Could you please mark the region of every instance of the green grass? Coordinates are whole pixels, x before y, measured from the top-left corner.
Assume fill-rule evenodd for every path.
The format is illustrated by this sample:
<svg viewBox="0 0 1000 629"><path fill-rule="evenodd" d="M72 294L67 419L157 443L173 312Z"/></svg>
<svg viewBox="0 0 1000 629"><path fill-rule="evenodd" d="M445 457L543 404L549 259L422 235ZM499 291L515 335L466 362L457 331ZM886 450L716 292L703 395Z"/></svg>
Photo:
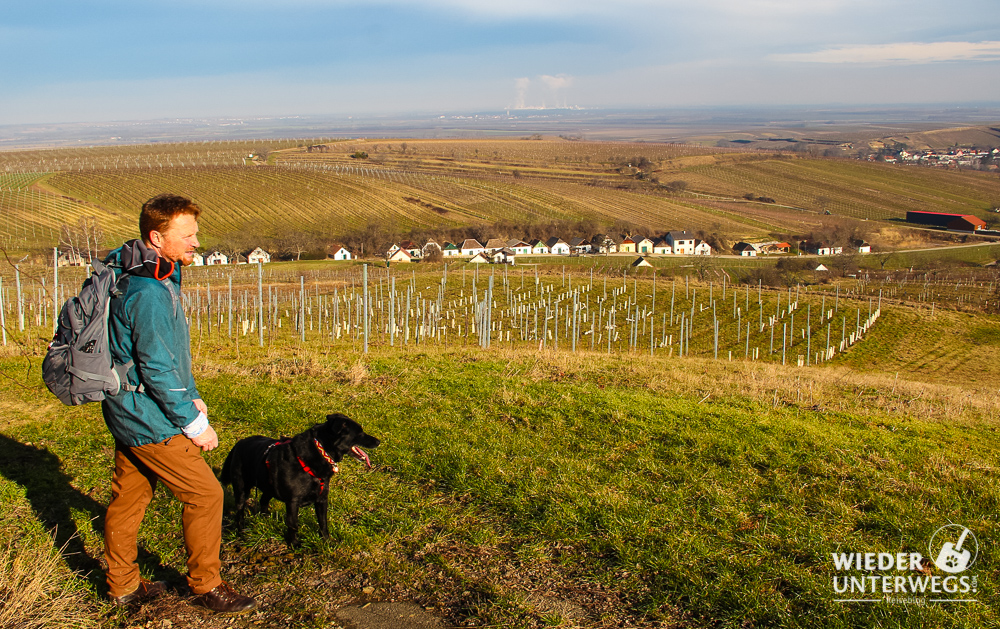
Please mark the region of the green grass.
<svg viewBox="0 0 1000 629"><path fill-rule="evenodd" d="M244 537L226 533L227 570L245 590L268 592L274 606L268 619L287 613L310 614L314 622L333 620L323 602L304 596L302 584L325 573L354 575L341 584L360 598L365 585L438 608L456 622L539 627L554 619L530 599L537 583L588 611L590 626L678 624L683 626L978 627L998 622L990 604L914 607L833 603L831 552L920 552L935 529L952 521L968 525L986 545L1000 533L994 518L1000 496L994 482L997 460L995 403L949 411L948 391L910 381L868 392L860 377L826 370L798 370L723 362L439 349L379 350L363 358L348 353L276 348L264 353L219 346L199 361L199 384L223 443L206 458L218 469L230 445L243 435L297 433L332 411L345 411L382 439L371 474L347 463L331 492L331 541L319 540L311 510L303 516L304 549L285 559L281 506L270 518L252 518ZM91 557L100 555L100 535L89 521L106 501L111 443L96 406L61 408L38 386L36 357L27 376L23 359L3 361L4 445L53 455L38 462L39 474L17 476L37 517L70 517ZM177 504L160 489L141 532L149 573L174 575L185 570ZM988 552L976 566L983 603L993 600L1000 567ZM915 388L930 406L906 406ZM88 577L93 596L102 591L99 572ZM39 485L53 483L62 491L43 492Z"/></svg>

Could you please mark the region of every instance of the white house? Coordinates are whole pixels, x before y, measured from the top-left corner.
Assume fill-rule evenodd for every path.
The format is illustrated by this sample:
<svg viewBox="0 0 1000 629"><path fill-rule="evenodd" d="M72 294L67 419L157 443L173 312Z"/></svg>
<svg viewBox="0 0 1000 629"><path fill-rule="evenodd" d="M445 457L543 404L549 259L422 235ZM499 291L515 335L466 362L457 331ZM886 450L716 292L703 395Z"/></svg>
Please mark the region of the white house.
<svg viewBox="0 0 1000 629"><path fill-rule="evenodd" d="M572 252L576 254L586 254L591 253L592 249L590 241L580 237L576 237L571 239L568 243Z"/></svg>
<svg viewBox="0 0 1000 629"><path fill-rule="evenodd" d="M515 265L515 253L510 249L505 247L498 250L491 251L489 255L492 263L497 264L504 264Z"/></svg>
<svg viewBox="0 0 1000 629"><path fill-rule="evenodd" d="M398 248L389 254L387 258L387 262L407 263L411 262L412 258L407 250L402 248Z"/></svg>
<svg viewBox="0 0 1000 629"><path fill-rule="evenodd" d="M686 230L680 231L672 231L668 232L666 237L667 241L671 246L674 254L683 254L690 255L694 254L695 240L695 236Z"/></svg>
<svg viewBox="0 0 1000 629"><path fill-rule="evenodd" d="M475 239L466 239L460 247L461 255L471 257L477 254L485 251L485 247Z"/></svg>
<svg viewBox="0 0 1000 629"><path fill-rule="evenodd" d="M737 254L743 257L757 257L758 253L758 249L754 244L745 242L740 242L733 246L733 251Z"/></svg>
<svg viewBox="0 0 1000 629"><path fill-rule="evenodd" d="M647 237L635 237L635 252L644 255L654 253L654 242Z"/></svg>
<svg viewBox="0 0 1000 629"><path fill-rule="evenodd" d="M407 240L400 243L400 247L405 250L410 255L411 259L417 259L421 258L423 253L422 248L417 245L409 240Z"/></svg>
<svg viewBox="0 0 1000 629"><path fill-rule="evenodd" d="M335 260L351 260L352 258L351 254L344 246L340 246L333 252L332 257Z"/></svg>
<svg viewBox="0 0 1000 629"><path fill-rule="evenodd" d="M205 259L203 255L197 252L193 252L193 257L192 266L201 266L205 264Z"/></svg>
<svg viewBox="0 0 1000 629"><path fill-rule="evenodd" d="M217 250L212 252L207 256L205 258L205 265L225 265L229 263L228 256Z"/></svg>
<svg viewBox="0 0 1000 629"><path fill-rule="evenodd" d="M806 250L821 256L839 255L843 253L843 247L841 246L833 245L829 243L822 242L820 243L810 243Z"/></svg>
<svg viewBox="0 0 1000 629"><path fill-rule="evenodd" d="M531 241L531 253L534 255L544 255L549 253L549 249L547 244L538 239L536 239Z"/></svg>
<svg viewBox="0 0 1000 629"><path fill-rule="evenodd" d="M570 245L558 237L551 237L545 244L551 254L556 255L570 255Z"/></svg>
<svg viewBox="0 0 1000 629"><path fill-rule="evenodd" d="M487 264L491 263L491 259L486 253L485 251L478 251L469 261L470 264Z"/></svg>
<svg viewBox="0 0 1000 629"><path fill-rule="evenodd" d="M696 240L694 251L694 255L711 255L712 251L712 247L708 243L703 240Z"/></svg>
<svg viewBox="0 0 1000 629"><path fill-rule="evenodd" d="M260 247L257 247L247 255L247 261L249 264L266 263L270 263L271 259L271 255Z"/></svg>
<svg viewBox="0 0 1000 629"><path fill-rule="evenodd" d="M661 238L657 240L654 244L653 251L656 254L664 254L669 255L673 253L673 250L670 244L666 240Z"/></svg>
<svg viewBox="0 0 1000 629"><path fill-rule="evenodd" d="M506 247L512 250L517 255L531 255L531 245L519 239L512 239L506 243Z"/></svg>
<svg viewBox="0 0 1000 629"><path fill-rule="evenodd" d="M446 257L456 257L461 255L461 251L459 247L455 244L450 242L446 242L443 248L443 255Z"/></svg>
<svg viewBox="0 0 1000 629"><path fill-rule="evenodd" d="M505 247L506 243L502 240L498 238L490 238L484 246L487 251L496 251L501 249Z"/></svg>

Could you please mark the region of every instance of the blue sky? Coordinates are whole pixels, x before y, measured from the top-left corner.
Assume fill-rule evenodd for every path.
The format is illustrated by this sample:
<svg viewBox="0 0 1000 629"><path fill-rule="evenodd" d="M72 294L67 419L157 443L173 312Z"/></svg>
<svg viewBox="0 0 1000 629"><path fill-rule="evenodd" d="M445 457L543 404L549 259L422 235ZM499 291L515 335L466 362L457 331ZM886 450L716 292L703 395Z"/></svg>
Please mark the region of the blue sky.
<svg viewBox="0 0 1000 629"><path fill-rule="evenodd" d="M523 107L654 108L713 106L902 104L1000 102L1000 6L996 0L609 0L396 0L206 0L192 1L44 0L5 7L0 19L0 124L154 119L158 118L314 114L358 115L412 112L491 111Z"/></svg>

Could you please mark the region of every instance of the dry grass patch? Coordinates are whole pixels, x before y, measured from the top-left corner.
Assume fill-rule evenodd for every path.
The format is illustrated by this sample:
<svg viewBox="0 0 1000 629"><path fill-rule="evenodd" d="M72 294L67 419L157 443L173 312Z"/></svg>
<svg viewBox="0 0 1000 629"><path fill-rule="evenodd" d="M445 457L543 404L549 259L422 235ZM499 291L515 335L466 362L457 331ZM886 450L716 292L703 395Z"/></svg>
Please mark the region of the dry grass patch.
<svg viewBox="0 0 1000 629"><path fill-rule="evenodd" d="M53 548L51 539L44 535L31 535L18 528L17 522L32 522L30 511L22 501L13 501L4 512L0 528L9 539L0 548L0 629L86 628L97 626L95 608L88 593L75 580L63 562L60 553Z"/></svg>

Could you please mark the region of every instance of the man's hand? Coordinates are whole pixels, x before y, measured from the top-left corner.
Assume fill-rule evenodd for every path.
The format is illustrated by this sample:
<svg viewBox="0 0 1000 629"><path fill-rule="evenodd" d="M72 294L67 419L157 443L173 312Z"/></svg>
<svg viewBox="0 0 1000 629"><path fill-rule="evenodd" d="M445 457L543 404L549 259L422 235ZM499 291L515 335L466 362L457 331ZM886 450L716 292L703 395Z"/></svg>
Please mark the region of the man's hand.
<svg viewBox="0 0 1000 629"><path fill-rule="evenodd" d="M202 399L198 398L198 399L193 400L193 402L199 412L206 413L204 414L208 415L208 411L206 403Z"/></svg>
<svg viewBox="0 0 1000 629"><path fill-rule="evenodd" d="M192 442L206 452L215 449L218 445L218 437L213 428L209 425L204 432L192 439Z"/></svg>

